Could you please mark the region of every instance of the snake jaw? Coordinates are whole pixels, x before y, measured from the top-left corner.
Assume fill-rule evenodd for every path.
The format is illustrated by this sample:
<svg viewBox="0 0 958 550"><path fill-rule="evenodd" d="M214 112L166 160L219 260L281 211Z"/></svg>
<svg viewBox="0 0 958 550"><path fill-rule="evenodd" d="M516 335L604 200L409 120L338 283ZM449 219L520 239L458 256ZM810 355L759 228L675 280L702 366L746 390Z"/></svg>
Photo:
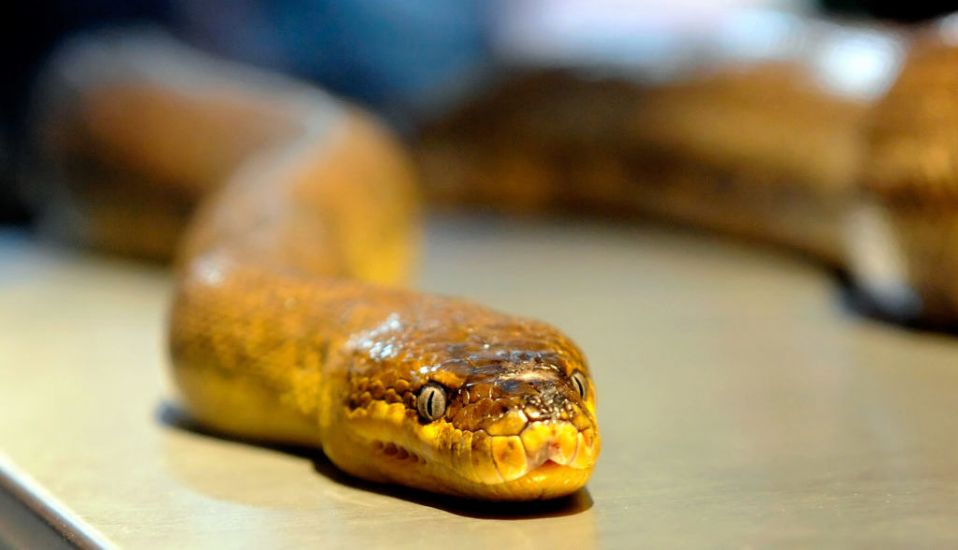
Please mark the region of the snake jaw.
<svg viewBox="0 0 958 550"><path fill-rule="evenodd" d="M530 470L550 460L558 465L571 465L578 451L579 443L578 432L573 425L569 423L535 422L526 427L520 436L530 463Z"/></svg>
<svg viewBox="0 0 958 550"><path fill-rule="evenodd" d="M493 460L501 479L486 483L474 491L473 496L490 497L513 500L526 500L558 497L573 493L585 485L590 477L600 450L600 440L593 425L581 431L570 422L549 420L529 423L518 436L493 437Z"/></svg>
<svg viewBox="0 0 958 550"><path fill-rule="evenodd" d="M510 482L528 475L548 471L558 476L564 470L554 467L563 467L575 470L591 470L598 451L593 429L589 429L585 432L579 432L571 422L533 422L525 427L519 436L493 437L493 459L503 482Z"/></svg>
<svg viewBox="0 0 958 550"><path fill-rule="evenodd" d="M362 436L340 454L330 447L331 456L340 467L363 477L474 498L490 498L506 500L528 500L557 497L572 493L584 486L590 476L599 452L599 440L591 410L584 410L572 420L549 419L525 422L512 432L492 435L481 429L474 431L460 429L447 419L425 423L402 405L375 402L349 414L347 420L352 426L351 433ZM524 412L512 410L493 424L499 430L516 425L517 419L525 418Z"/></svg>

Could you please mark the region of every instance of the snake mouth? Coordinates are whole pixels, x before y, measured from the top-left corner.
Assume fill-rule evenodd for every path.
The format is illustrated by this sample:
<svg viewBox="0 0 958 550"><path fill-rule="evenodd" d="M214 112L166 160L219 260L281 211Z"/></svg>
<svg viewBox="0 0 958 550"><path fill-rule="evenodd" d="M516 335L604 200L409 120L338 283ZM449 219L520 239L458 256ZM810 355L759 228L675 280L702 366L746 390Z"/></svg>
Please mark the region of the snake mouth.
<svg viewBox="0 0 958 550"><path fill-rule="evenodd" d="M592 471L600 447L593 427L579 431L571 422L542 421L530 423L516 436L507 436L492 438L492 458L500 480L507 483L525 477L535 477L541 479L552 476L561 476L575 472Z"/></svg>
<svg viewBox="0 0 958 550"><path fill-rule="evenodd" d="M527 457L530 470L540 466L546 466L550 464L578 469L591 468L598 453L598 439L594 428L590 427L580 430L570 422L543 421L531 423L524 428L520 435Z"/></svg>
<svg viewBox="0 0 958 550"><path fill-rule="evenodd" d="M333 459L347 469L390 482L468 497L510 500L534 500L567 495L584 486L591 475L600 451L601 441L594 422L587 416L569 420L549 419L526 422L509 430L462 430L444 421L429 423L411 422L404 406L398 404L372 422L366 414L357 415L354 433L364 433L365 437L356 442L365 447L361 453L358 448ZM396 431L395 425L405 425L408 430Z"/></svg>
<svg viewBox="0 0 958 550"><path fill-rule="evenodd" d="M567 470L575 470L579 468L573 468L573 467L557 463L550 459L549 459L538 466L534 467L527 472L525 476L544 477L563 472Z"/></svg>
<svg viewBox="0 0 958 550"><path fill-rule="evenodd" d="M512 471L521 474L516 477L508 477L508 470L504 470L501 464L496 463L503 481L485 486L490 494L494 494L499 498L511 500L533 500L553 498L571 494L586 484L593 470L595 455L598 450L598 441L581 449L576 448L576 454L571 457L562 454L562 449L552 445L546 446L544 451L533 452L527 455L526 468ZM542 458L544 452L547 456Z"/></svg>

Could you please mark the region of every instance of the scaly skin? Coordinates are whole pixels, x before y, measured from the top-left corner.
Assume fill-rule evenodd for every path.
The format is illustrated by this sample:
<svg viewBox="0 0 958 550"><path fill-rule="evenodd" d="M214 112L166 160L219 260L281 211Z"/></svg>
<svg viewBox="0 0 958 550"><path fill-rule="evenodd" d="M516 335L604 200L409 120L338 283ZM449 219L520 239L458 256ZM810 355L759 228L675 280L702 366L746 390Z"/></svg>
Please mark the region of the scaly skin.
<svg viewBox="0 0 958 550"><path fill-rule="evenodd" d="M156 210L185 203L207 195L177 248L178 283L169 328L173 374L186 408L197 420L214 429L242 437L319 446L337 467L362 478L480 499L525 500L564 496L586 485L601 447L595 417L595 394L582 353L559 331L543 323L504 315L461 300L427 295L388 286L402 281L414 256L418 215L413 179L404 155L370 117L312 89L212 62L168 43L127 39L111 44L107 39L80 47L60 61L60 99L49 110L61 132L47 143L91 213L118 212L109 223L93 223L86 231L93 240L136 251L135 217L123 212L126 194L160 197L172 194L174 200L141 200L132 205ZM436 418L424 418L417 404L419 395L442 387L448 405ZM145 254L160 255L176 231L152 239L140 248Z"/></svg>
<svg viewBox="0 0 958 550"><path fill-rule="evenodd" d="M580 351L562 334L546 324L500 314L468 302L350 281L286 275L240 265L225 256L197 265L184 281L171 321L176 379L194 415L216 429L262 439L321 445L333 464L361 478L477 498L526 500L564 495L583 487L592 471L599 449L592 384L583 400L569 378L577 371L589 375ZM441 418L429 423L417 413L416 397L427 382L445 387L449 404Z"/></svg>
<svg viewBox="0 0 958 550"><path fill-rule="evenodd" d="M532 499L568 494L586 483L599 451L594 392L581 352L548 325L498 314L469 303L376 286L400 282L412 258L416 211L408 167L390 139L363 115L294 82L231 68L166 43L101 39L60 58L39 123L48 166L66 177L70 197L57 203L89 241L116 251L158 257L169 255L195 202L212 193L178 248L180 280L170 325L174 372L188 409L209 426L242 436L319 445L340 468L366 478L479 498ZM801 46L776 63L730 58L730 69L666 86L636 88L631 78L603 85L573 78L532 80L436 126L419 153L435 196L529 210L558 205L616 207L786 245L850 270L880 304L884 287L909 291L888 300L890 312L953 325L958 316L957 191L954 156L956 29L952 18L918 36L898 81L883 99L855 93L821 56L848 38L848 28L830 24L780 38ZM877 214L846 248L849 214L864 205L862 194L877 204ZM449 404L438 418L424 419L420 396L442 390ZM891 50L906 47L900 35L884 28ZM888 78L894 74L893 56L884 59Z"/></svg>

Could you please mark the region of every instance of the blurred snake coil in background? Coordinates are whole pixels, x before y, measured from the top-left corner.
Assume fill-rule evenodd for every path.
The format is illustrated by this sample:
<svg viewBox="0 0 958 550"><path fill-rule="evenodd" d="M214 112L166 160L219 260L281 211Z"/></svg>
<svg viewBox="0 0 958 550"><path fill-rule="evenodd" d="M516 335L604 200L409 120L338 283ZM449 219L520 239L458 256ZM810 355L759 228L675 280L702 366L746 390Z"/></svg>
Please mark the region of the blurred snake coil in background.
<svg viewBox="0 0 958 550"><path fill-rule="evenodd" d="M173 372L186 406L200 422L225 433L263 440L319 445L339 468L363 478L478 498L524 500L566 495L585 485L600 451L594 390L582 352L558 330L540 322L503 315L467 302L397 290L415 255L420 190L435 205L531 213L591 212L647 216L783 246L848 273L870 306L896 320L951 327L958 313L958 257L951 236L955 231L953 145L949 138L955 103L958 23L948 18L917 28L842 23L777 12L747 12L731 16L711 34L618 57L576 45L575 35L530 25L541 17L517 18L500 31L514 64L479 96L419 120L407 150L366 113L304 84L204 56L156 33L127 31L90 35L65 46L49 65L37 102L37 180L54 184L42 202L47 231L122 254L177 260L178 290L170 321Z"/></svg>

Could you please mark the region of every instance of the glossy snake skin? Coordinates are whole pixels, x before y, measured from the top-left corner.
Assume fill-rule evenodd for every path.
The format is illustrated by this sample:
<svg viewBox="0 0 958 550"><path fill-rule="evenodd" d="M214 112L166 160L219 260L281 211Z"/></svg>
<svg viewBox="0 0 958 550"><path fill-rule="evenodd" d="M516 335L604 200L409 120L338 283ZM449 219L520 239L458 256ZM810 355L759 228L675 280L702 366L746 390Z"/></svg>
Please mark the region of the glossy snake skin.
<svg viewBox="0 0 958 550"><path fill-rule="evenodd" d="M545 323L501 314L469 302L398 289L414 253L418 214L410 167L394 142L367 115L305 86L212 61L162 39L116 37L89 41L69 49L53 71L45 144L72 196L61 203L60 220L81 220L73 229L105 247L159 257L177 246L178 284L168 324L173 372L185 408L202 424L225 433L260 440L319 446L340 469L362 478L480 499L529 500L567 495L586 485L600 451L594 389L583 353L562 333ZM182 237L177 233L191 203L208 194Z"/></svg>
<svg viewBox="0 0 958 550"><path fill-rule="evenodd" d="M304 85L204 58L163 38L119 36L90 39L67 48L49 72L38 135L47 178L65 183L47 199L49 227L114 251L158 258L176 255L178 283L169 323L172 370L184 405L199 422L225 433L261 440L316 445L342 470L366 479L481 499L526 500L568 495L586 485L602 447L595 415L596 391L584 355L566 336L548 324L498 313L465 301L400 289L414 256L419 208L413 173L406 155L369 116ZM433 201L527 211L588 209L654 216L797 249L851 273L857 285L880 307L896 317L954 323L958 318L955 187L953 129L958 33L948 19L920 31L850 27L820 22L797 25L783 56L722 59L710 72L682 74L665 83L531 71L425 127L413 154ZM849 45L868 44L885 63L864 80L844 80L827 61Z"/></svg>

